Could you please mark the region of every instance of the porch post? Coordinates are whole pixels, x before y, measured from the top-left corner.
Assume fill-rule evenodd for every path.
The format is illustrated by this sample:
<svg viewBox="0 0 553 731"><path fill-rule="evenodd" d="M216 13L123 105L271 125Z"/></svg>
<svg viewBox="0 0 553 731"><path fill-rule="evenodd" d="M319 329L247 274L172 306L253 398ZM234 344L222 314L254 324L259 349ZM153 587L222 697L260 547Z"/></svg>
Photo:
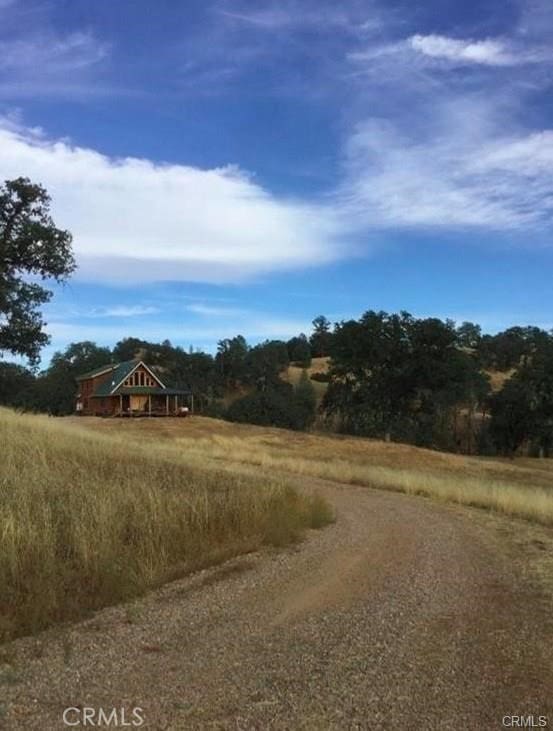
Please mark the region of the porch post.
<svg viewBox="0 0 553 731"><path fill-rule="evenodd" d="M178 396L179 395L175 394L174 401L174 414L177 415L177 412Z"/></svg>
<svg viewBox="0 0 553 731"><path fill-rule="evenodd" d="M148 394L148 411L150 417L151 415L151 394Z"/></svg>
<svg viewBox="0 0 553 731"><path fill-rule="evenodd" d="M194 413L194 394L192 393L190 394L191 402L191 413Z"/></svg>
<svg viewBox="0 0 553 731"><path fill-rule="evenodd" d="M166 394L166 414L168 417L169 413L169 396L170 395Z"/></svg>
<svg viewBox="0 0 553 731"><path fill-rule="evenodd" d="M120 414L121 416L123 412L122 399L122 394L119 395L120 403Z"/></svg>

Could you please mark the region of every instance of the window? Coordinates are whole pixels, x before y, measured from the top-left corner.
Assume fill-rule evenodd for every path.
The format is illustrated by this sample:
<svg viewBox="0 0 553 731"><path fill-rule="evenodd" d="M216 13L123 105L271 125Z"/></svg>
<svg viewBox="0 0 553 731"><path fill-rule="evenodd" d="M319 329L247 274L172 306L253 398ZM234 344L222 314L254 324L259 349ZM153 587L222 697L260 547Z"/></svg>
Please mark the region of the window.
<svg viewBox="0 0 553 731"><path fill-rule="evenodd" d="M127 378L124 383L124 386L129 387L145 386L150 387L154 387L158 385L154 379L147 372L141 371L135 371L132 375Z"/></svg>

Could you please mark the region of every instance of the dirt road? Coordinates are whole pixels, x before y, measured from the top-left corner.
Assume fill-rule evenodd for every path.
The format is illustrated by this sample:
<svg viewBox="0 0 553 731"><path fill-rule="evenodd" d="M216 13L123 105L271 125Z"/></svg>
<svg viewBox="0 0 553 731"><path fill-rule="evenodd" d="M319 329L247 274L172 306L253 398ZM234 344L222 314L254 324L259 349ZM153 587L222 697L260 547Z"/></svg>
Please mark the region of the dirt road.
<svg viewBox="0 0 553 731"><path fill-rule="evenodd" d="M0 685L5 729L64 729L63 710L74 707L65 719L80 729L85 707L116 711L128 724L138 720L131 709L140 707L145 729L209 729L502 729L505 717L533 715L536 727L544 715L553 729L553 619L551 598L538 572L553 555L552 531L492 517L481 511L443 506L420 498L320 483L339 514L337 524L310 535L303 544L287 550L244 557L167 586L131 606L107 609L79 625L12 644L15 677Z"/></svg>

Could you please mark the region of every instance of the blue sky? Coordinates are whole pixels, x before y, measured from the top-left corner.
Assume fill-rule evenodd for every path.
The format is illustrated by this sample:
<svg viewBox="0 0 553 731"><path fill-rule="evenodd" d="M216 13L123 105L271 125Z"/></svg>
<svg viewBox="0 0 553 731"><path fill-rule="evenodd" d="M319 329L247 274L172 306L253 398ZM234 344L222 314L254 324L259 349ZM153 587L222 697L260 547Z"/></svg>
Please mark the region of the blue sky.
<svg viewBox="0 0 553 731"><path fill-rule="evenodd" d="M0 179L26 175L49 188L56 224L72 230L79 269L68 285L58 289L46 312L53 343L43 355L85 338L109 345L126 335L213 350L218 339L242 332L251 342L308 331L313 317L325 313L332 321L357 316L367 309L408 310L417 315L477 320L490 333L516 323L552 327L553 102L553 6L545 0L485 0L471 4L450 0L427 3L306 0L185 2L163 1L0 0Z"/></svg>

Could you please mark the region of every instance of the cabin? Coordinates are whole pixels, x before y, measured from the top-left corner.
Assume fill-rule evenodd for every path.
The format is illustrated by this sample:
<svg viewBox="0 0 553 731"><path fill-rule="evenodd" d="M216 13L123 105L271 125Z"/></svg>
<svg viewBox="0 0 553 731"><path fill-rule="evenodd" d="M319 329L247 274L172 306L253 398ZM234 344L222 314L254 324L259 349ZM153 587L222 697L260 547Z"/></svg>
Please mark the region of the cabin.
<svg viewBox="0 0 553 731"><path fill-rule="evenodd" d="M190 391L170 388L166 387L159 377L141 360L132 360L124 362L108 364L77 377L78 387L75 410L78 415L109 416L184 416L193 410L193 396Z"/></svg>

